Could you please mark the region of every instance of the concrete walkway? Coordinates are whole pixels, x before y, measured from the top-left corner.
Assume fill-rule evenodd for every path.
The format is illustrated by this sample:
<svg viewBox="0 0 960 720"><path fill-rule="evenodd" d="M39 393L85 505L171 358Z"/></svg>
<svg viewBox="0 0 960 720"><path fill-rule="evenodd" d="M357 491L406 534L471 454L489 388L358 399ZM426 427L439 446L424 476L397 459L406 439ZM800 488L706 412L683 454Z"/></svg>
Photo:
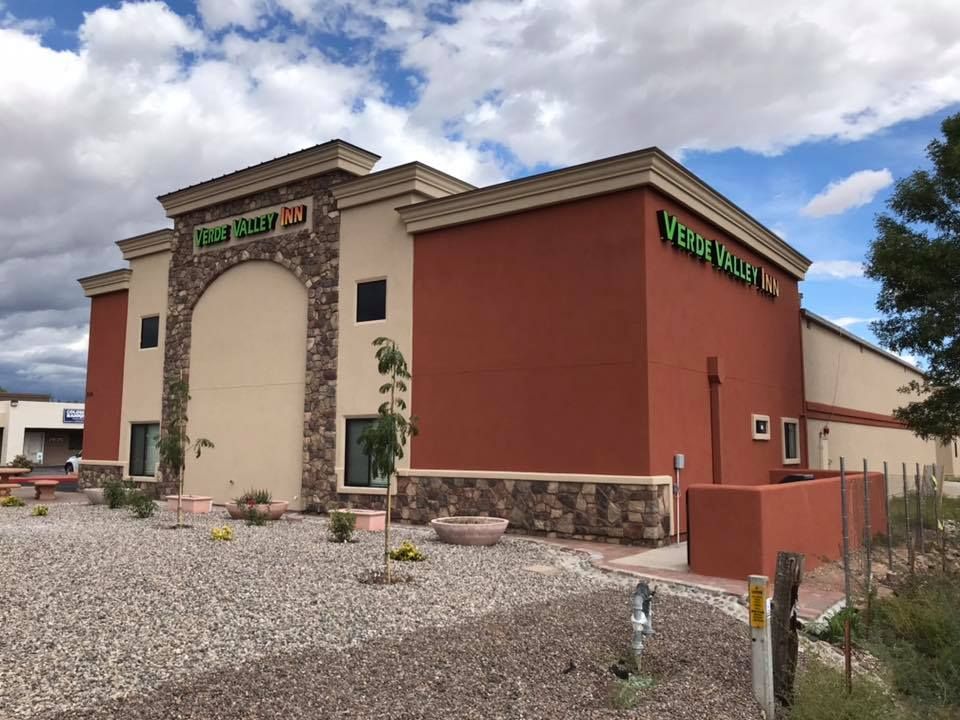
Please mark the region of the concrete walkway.
<svg viewBox="0 0 960 720"><path fill-rule="evenodd" d="M605 570L652 580L698 588L710 592L732 596L745 603L747 579L739 580L698 575L689 571L687 564L687 543L669 545L659 548L648 548L584 541L553 538L544 540L546 543L587 554L595 567ZM806 620L814 620L843 600L843 593L802 585L799 598L799 615Z"/></svg>

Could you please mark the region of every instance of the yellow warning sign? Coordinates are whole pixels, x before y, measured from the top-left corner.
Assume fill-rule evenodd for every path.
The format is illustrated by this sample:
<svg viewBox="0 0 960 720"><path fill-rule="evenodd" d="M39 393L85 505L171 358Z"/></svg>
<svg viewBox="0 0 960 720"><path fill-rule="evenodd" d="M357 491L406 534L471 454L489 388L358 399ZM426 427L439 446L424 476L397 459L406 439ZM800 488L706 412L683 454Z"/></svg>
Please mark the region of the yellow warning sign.
<svg viewBox="0 0 960 720"><path fill-rule="evenodd" d="M766 604L765 589L763 585L757 584L750 584L749 589L749 606L750 624L752 628L760 629L764 629L767 623L766 612Z"/></svg>

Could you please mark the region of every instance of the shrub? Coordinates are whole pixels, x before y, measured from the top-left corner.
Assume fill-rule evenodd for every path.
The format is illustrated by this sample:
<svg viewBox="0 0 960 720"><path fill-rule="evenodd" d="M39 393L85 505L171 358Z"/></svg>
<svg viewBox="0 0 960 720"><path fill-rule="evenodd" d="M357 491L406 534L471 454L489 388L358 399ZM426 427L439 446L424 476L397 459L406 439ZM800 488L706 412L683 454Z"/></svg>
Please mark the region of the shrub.
<svg viewBox="0 0 960 720"><path fill-rule="evenodd" d="M43 517L48 515L49 510L47 506L43 505L35 505L31 513L32 516Z"/></svg>
<svg viewBox="0 0 960 720"><path fill-rule="evenodd" d="M389 553L391 560L400 561L408 561L417 562L426 560L426 555L409 540L404 540L398 548L392 549Z"/></svg>
<svg viewBox="0 0 960 720"><path fill-rule="evenodd" d="M0 506L5 507L22 507L27 504L20 498L16 496L11 495L0 499Z"/></svg>
<svg viewBox="0 0 960 720"><path fill-rule="evenodd" d="M851 607L845 607L826 619L825 623L807 626L807 632L818 639L836 645L843 645L845 619L849 617L851 628L851 638L858 638L861 633L861 620L857 608Z"/></svg>
<svg viewBox="0 0 960 720"><path fill-rule="evenodd" d="M262 504L269 504L272 500L272 495L270 491L265 489L249 489L233 501L239 505Z"/></svg>
<svg viewBox="0 0 960 720"><path fill-rule="evenodd" d="M356 517L353 513L335 510L329 514L329 528L331 541L342 543L351 541L355 529L356 521Z"/></svg>
<svg viewBox="0 0 960 720"><path fill-rule="evenodd" d="M797 678L793 704L788 715L789 720L856 720L862 718L866 720L906 720L907 716L898 708L880 685L874 681L860 676L854 678L851 693L847 693L843 671L831 668L813 660Z"/></svg>
<svg viewBox="0 0 960 720"><path fill-rule="evenodd" d="M138 492L128 493L127 501L135 517L143 519L149 518L153 516L157 508L155 502L149 497L142 492Z"/></svg>
<svg viewBox="0 0 960 720"><path fill-rule="evenodd" d="M211 538L215 541L232 541L234 538L234 531L232 527L228 525L225 525L221 527L214 527L211 531Z"/></svg>
<svg viewBox="0 0 960 720"><path fill-rule="evenodd" d="M127 503L130 490L130 485L117 480L110 480L103 484L105 502L110 509L117 509L122 507Z"/></svg>
<svg viewBox="0 0 960 720"><path fill-rule="evenodd" d="M253 506L248 506L245 516L247 525L252 526L263 526L267 524L268 518L267 514L259 511Z"/></svg>
<svg viewBox="0 0 960 720"><path fill-rule="evenodd" d="M34 463L29 460L25 455L22 454L15 456L13 460L8 463L9 467L24 468L32 470L34 467Z"/></svg>
<svg viewBox="0 0 960 720"><path fill-rule="evenodd" d="M653 687L655 683L653 678L640 675L632 675L625 679L618 679L613 682L610 689L610 704L616 709L624 710L635 708L645 691Z"/></svg>

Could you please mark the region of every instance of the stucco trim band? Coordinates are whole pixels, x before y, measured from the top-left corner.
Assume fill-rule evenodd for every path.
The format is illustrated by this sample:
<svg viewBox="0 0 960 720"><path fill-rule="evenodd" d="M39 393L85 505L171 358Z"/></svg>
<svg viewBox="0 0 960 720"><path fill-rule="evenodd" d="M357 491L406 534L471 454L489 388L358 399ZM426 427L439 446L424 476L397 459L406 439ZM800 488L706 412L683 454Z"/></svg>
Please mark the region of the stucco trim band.
<svg viewBox="0 0 960 720"><path fill-rule="evenodd" d="M644 186L652 186L688 208L798 279L802 279L811 261L657 148L648 148L639 151L479 189L454 196L412 205L398 210L410 233L416 233L510 214L536 208Z"/></svg>
<svg viewBox="0 0 960 720"><path fill-rule="evenodd" d="M892 416L808 401L806 405L806 417L810 419L834 422L900 429L907 429L906 425Z"/></svg>
<svg viewBox="0 0 960 720"><path fill-rule="evenodd" d="M129 268L124 268L77 279L87 297L92 297L109 293L129 290L129 285L132 272Z"/></svg>
<svg viewBox="0 0 960 720"><path fill-rule="evenodd" d="M342 184L331 189L341 210L401 195L415 193L431 198L440 198L472 190L475 186L419 162L414 162L368 175Z"/></svg>
<svg viewBox="0 0 960 720"><path fill-rule="evenodd" d="M129 260L157 253L171 251L174 236L172 229L165 228L115 242L121 251L125 260Z"/></svg>
<svg viewBox="0 0 960 720"><path fill-rule="evenodd" d="M671 476L624 476L589 474L576 474L533 472L522 472L487 470L410 469L401 469L396 472L400 476L445 477L508 480L584 483L639 485L672 485Z"/></svg>
<svg viewBox="0 0 960 720"><path fill-rule="evenodd" d="M174 217L187 212L208 207L336 170L342 170L357 176L366 175L381 157L341 140L332 141L296 152L158 197L168 217Z"/></svg>

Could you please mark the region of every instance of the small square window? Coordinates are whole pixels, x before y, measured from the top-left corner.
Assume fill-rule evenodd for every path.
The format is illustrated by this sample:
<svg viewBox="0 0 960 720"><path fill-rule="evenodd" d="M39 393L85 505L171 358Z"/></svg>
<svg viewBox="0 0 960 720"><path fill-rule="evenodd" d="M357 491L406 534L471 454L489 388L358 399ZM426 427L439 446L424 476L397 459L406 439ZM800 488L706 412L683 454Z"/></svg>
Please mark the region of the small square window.
<svg viewBox="0 0 960 720"><path fill-rule="evenodd" d="M386 316L386 279L357 283L357 308L356 319L357 323L384 320Z"/></svg>
<svg viewBox="0 0 960 720"><path fill-rule="evenodd" d="M375 487L384 488L388 486L385 477L373 477L369 457L364 451L360 442L360 437L366 428L375 421L369 418L346 419L346 436L344 482L345 486L362 487Z"/></svg>
<svg viewBox="0 0 960 720"><path fill-rule="evenodd" d="M799 439L799 421L793 418L782 418L783 442L783 460L784 464L799 464L800 460Z"/></svg>
<svg viewBox="0 0 960 720"><path fill-rule="evenodd" d="M771 436L770 431L770 416L755 414L751 416L752 432L752 438L756 440L769 440Z"/></svg>
<svg viewBox="0 0 960 720"><path fill-rule="evenodd" d="M146 349L158 347L159 335L159 316L155 315L141 318L140 343L140 349Z"/></svg>

